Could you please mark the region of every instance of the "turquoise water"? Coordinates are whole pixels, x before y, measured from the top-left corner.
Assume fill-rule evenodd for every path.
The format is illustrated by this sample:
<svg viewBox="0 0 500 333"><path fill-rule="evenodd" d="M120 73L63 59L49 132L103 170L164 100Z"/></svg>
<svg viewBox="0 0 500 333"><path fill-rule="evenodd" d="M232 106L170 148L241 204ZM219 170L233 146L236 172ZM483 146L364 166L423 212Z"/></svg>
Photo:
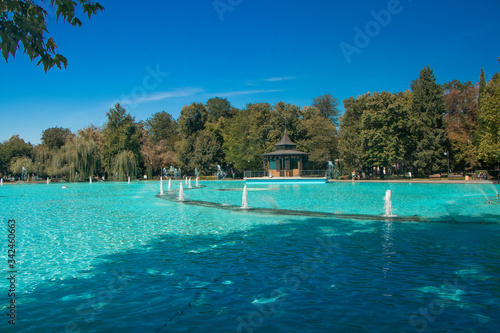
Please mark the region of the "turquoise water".
<svg viewBox="0 0 500 333"><path fill-rule="evenodd" d="M495 332L500 331L498 316L500 304L500 249L498 245L500 214L500 202L495 196L500 187L492 185L340 183L320 185L254 185L248 188L249 210L240 210L244 182L199 182L205 187L185 190L186 202L177 202L177 192L160 197L158 182L71 184L64 190L61 184L39 185L5 185L0 188L2 227L0 244L1 302L0 331L5 332ZM7 323L8 282L7 251L7 219L16 219L16 327ZM384 218L384 193L391 189L395 219ZM178 190L180 182L173 182L174 191Z"/></svg>

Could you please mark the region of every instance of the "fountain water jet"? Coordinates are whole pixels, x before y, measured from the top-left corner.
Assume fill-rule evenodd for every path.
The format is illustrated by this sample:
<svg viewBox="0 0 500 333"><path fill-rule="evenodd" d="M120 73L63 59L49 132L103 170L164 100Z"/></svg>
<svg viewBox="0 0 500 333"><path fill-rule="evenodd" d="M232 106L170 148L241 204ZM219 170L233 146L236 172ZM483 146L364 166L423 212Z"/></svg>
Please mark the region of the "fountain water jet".
<svg viewBox="0 0 500 333"><path fill-rule="evenodd" d="M191 188L192 188L191 182L191 178L189 178L188 183L188 187Z"/></svg>
<svg viewBox="0 0 500 333"><path fill-rule="evenodd" d="M92 184L92 177L89 177L89 184Z"/></svg>
<svg viewBox="0 0 500 333"><path fill-rule="evenodd" d="M48 176L46 181L47 185L49 185L49 180Z"/></svg>
<svg viewBox="0 0 500 333"><path fill-rule="evenodd" d="M221 180L225 179L226 175L226 173L221 169L220 165L217 165L217 180Z"/></svg>
<svg viewBox="0 0 500 333"><path fill-rule="evenodd" d="M333 163L330 161L328 161L327 169L326 174L327 179L334 179L335 177L334 172L334 168L335 170Z"/></svg>
<svg viewBox="0 0 500 333"><path fill-rule="evenodd" d="M128 178L128 184L130 184L130 175Z"/></svg>
<svg viewBox="0 0 500 333"><path fill-rule="evenodd" d="M184 191L183 190L183 185L181 181L179 191L179 195L178 200L180 201L184 201L185 199Z"/></svg>
<svg viewBox="0 0 500 333"><path fill-rule="evenodd" d="M488 198L488 197L484 191L477 185L474 186L482 193L485 198L487 202L487 204L491 204L491 202Z"/></svg>
<svg viewBox="0 0 500 333"><path fill-rule="evenodd" d="M160 179L160 195L163 196L164 194L163 184L162 177Z"/></svg>
<svg viewBox="0 0 500 333"><path fill-rule="evenodd" d="M188 185L188 179L189 178L185 177L185 184Z"/></svg>
<svg viewBox="0 0 500 333"><path fill-rule="evenodd" d="M249 207L248 208L247 194L248 196L247 186L245 185L243 189L242 200L242 204L241 208L244 209L248 209Z"/></svg>
<svg viewBox="0 0 500 333"><path fill-rule="evenodd" d="M169 178L168 185L168 190L169 192L172 191L171 180L171 178Z"/></svg>
<svg viewBox="0 0 500 333"><path fill-rule="evenodd" d="M492 188L495 193L497 198L499 198L500 196L500 194L494 184L490 183L491 188Z"/></svg>
<svg viewBox="0 0 500 333"><path fill-rule="evenodd" d="M195 186L198 187L199 187L199 179L197 176L196 179Z"/></svg>
<svg viewBox="0 0 500 333"><path fill-rule="evenodd" d="M392 204L391 195L392 195L391 190L387 190L385 195L384 200L385 217L394 217Z"/></svg>

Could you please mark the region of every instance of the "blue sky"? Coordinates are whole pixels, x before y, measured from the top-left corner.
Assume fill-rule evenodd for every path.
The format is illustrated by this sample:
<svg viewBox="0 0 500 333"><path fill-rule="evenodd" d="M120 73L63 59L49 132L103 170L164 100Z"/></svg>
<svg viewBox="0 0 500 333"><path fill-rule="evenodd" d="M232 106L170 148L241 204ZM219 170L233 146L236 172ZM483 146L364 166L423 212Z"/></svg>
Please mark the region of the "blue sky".
<svg viewBox="0 0 500 333"><path fill-rule="evenodd" d="M500 55L500 2L496 0L462 1L398 0L370 1L295 0L279 1L248 0L134 1L98 1L107 9L90 20L82 15L83 27L77 28L56 20L54 12L49 10L49 31L58 45L60 53L68 58L68 67L65 71L54 68L45 74L42 67L30 62L28 57L20 52L7 63L0 58L0 142L18 133L25 141L38 145L43 129L60 126L76 131L92 124L100 126L106 122L106 112L118 101L138 120L145 120L156 112L165 111L177 118L183 106L195 102L205 102L212 97L226 97L235 107L244 108L247 103L258 102L275 103L281 101L301 106L311 105L313 97L329 93L341 100L368 92L383 91L397 92L409 89L412 80L418 78L419 70L428 65L432 67L439 83L457 80L478 82L481 66L485 69L487 79L500 70L498 59Z"/></svg>

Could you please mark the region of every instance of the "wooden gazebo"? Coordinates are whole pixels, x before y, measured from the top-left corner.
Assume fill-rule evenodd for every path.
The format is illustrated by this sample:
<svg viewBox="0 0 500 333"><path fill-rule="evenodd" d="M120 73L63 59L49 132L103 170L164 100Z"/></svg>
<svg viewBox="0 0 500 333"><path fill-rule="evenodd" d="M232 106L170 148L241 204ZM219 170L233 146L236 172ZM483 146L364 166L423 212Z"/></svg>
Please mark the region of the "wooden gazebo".
<svg viewBox="0 0 500 333"><path fill-rule="evenodd" d="M275 146L275 151L268 153L262 155L264 159L264 168L270 177L302 177L302 171L307 168L308 158L309 153L301 152L296 150L296 144L292 142L286 133L285 133L280 141Z"/></svg>

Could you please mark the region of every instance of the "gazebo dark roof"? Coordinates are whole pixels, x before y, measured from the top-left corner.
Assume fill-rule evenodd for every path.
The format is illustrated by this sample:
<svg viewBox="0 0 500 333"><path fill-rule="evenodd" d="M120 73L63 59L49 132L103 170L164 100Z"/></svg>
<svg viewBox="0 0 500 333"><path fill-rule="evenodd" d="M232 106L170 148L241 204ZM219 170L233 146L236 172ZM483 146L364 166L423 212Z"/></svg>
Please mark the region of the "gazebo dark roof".
<svg viewBox="0 0 500 333"><path fill-rule="evenodd" d="M275 146L296 146L296 144L291 141L291 140L286 133L285 133L279 143L275 144Z"/></svg>
<svg viewBox="0 0 500 333"><path fill-rule="evenodd" d="M285 133L281 139L275 146L276 147L274 152L267 153L262 155L263 156L279 156L288 155L286 156L295 155L311 155L308 153L302 152L295 150L296 146L296 144L291 141L291 140L286 133Z"/></svg>

